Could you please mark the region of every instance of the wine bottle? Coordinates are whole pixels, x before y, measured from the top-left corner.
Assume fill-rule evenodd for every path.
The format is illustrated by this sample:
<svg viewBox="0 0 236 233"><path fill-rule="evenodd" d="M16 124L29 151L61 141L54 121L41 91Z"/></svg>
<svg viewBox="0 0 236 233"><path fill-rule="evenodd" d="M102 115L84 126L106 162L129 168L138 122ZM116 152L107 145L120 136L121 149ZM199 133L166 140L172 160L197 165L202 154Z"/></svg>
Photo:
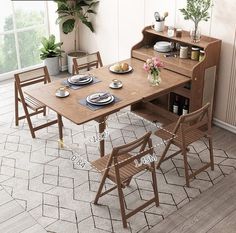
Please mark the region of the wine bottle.
<svg viewBox="0 0 236 233"><path fill-rule="evenodd" d="M179 102L178 95L175 95L175 99L173 105L173 113L178 114L179 112Z"/></svg>
<svg viewBox="0 0 236 233"><path fill-rule="evenodd" d="M189 107L188 100L186 97L185 101L182 111L182 115L184 115L188 114L189 110Z"/></svg>

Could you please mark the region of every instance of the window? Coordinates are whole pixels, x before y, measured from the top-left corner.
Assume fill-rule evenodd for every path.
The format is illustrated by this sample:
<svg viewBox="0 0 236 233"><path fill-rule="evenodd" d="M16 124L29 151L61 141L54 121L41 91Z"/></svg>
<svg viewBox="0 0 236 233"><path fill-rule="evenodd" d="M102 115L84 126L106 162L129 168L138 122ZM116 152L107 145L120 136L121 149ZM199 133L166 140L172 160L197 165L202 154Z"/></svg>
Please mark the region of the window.
<svg viewBox="0 0 236 233"><path fill-rule="evenodd" d="M42 63L39 56L39 49L41 45L41 37L49 34L49 28L47 8L47 1L17 1L5 0L0 9L0 76L8 72L21 69L32 66Z"/></svg>

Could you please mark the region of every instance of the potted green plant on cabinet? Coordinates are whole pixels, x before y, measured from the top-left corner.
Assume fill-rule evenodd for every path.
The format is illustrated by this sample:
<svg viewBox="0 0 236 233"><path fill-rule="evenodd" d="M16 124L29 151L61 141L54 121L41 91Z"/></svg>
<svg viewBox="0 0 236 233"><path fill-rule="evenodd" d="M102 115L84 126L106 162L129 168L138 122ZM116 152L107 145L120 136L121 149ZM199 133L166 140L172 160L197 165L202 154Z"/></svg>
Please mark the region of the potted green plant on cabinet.
<svg viewBox="0 0 236 233"><path fill-rule="evenodd" d="M206 21L210 18L209 13L209 11L208 11L211 6L211 0L187 0L187 4L186 8L184 8L180 9L180 10L184 16L184 19L187 20L192 20L194 23L194 28L192 29L190 34L193 42L199 42L200 40L200 36L201 36L199 28L199 22L203 20Z"/></svg>
<svg viewBox="0 0 236 233"><path fill-rule="evenodd" d="M40 57L43 61L44 59L44 64L47 66L49 74L52 75L57 75L59 72L59 59L64 51L62 49L61 51L62 42L56 43L55 41L55 37L54 35L50 35L49 38L43 37L41 41L43 47L40 50Z"/></svg>
<svg viewBox="0 0 236 233"><path fill-rule="evenodd" d="M97 5L99 1L93 0L53 0L58 4L58 8L56 12L58 13L57 23L61 24L62 30L65 34L72 33L74 33L74 51L67 54L68 62L68 69L69 73L72 73L72 61L74 57L78 57L86 55L86 53L77 50L77 42L76 38L78 33L79 26L79 22L81 22L85 25L93 32L94 32L94 28L89 18L90 14L96 14L95 8Z"/></svg>

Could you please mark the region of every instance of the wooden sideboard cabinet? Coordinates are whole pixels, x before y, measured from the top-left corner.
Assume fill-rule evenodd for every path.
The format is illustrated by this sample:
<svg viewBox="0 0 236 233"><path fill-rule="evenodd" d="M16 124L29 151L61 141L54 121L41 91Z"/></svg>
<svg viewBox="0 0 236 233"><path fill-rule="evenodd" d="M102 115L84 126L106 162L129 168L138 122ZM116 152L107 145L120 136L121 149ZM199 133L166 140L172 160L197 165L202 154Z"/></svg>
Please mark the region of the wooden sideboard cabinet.
<svg viewBox="0 0 236 233"><path fill-rule="evenodd" d="M172 112L173 103L176 93L180 99L180 105L184 105L185 98L187 98L189 103L189 113L201 107L209 101L212 105L212 112L214 108L214 98L215 88L217 81L217 76L219 65L221 46L221 40L205 36L201 36L201 41L197 43L193 43L187 31L182 31L182 37L168 37L166 27L163 32L157 32L149 26L143 29L143 39L137 44L132 47L131 52L131 57L141 60L145 62L149 58L157 56L164 62L164 68L180 74L189 77L189 84L179 88L166 95L156 99L143 103L136 104L131 107L131 110L136 112L143 116L150 116L147 111L150 110L153 114L157 113L162 116L160 121L166 122L171 121L178 117ZM179 43L177 44L188 46L189 55L188 59L180 59L177 51L177 57L164 57L165 53L161 53L154 50L154 44L159 41L165 41ZM195 61L190 59L191 51L191 47L197 47L205 51L205 55L202 61ZM160 120L154 116L152 119Z"/></svg>

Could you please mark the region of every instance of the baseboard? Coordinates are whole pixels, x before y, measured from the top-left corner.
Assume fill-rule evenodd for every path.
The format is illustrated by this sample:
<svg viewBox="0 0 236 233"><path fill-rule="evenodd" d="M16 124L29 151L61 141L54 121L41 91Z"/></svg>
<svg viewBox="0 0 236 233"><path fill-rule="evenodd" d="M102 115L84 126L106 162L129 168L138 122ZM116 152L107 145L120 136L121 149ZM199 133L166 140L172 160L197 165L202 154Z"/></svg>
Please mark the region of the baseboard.
<svg viewBox="0 0 236 233"><path fill-rule="evenodd" d="M229 131L236 134L236 127L234 126L219 120L215 118L213 118L213 124Z"/></svg>
<svg viewBox="0 0 236 233"><path fill-rule="evenodd" d="M68 70L68 66L66 65L62 66L61 67L61 71L65 71Z"/></svg>

